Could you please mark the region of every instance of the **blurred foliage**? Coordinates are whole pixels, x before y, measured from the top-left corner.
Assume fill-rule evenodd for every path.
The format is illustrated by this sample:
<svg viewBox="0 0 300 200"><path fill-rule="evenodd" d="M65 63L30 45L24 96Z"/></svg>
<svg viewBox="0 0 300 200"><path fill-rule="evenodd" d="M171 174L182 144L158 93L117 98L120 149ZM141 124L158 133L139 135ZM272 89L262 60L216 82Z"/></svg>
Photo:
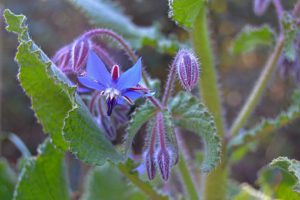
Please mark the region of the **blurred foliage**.
<svg viewBox="0 0 300 200"><path fill-rule="evenodd" d="M218 58L218 67L223 90L224 104L226 111L226 117L230 123L245 99L264 62L269 49L259 48L257 52L250 51L258 44L268 45L273 43L271 32L263 27L263 37L260 31L250 31L250 36L245 38L243 36L236 48L246 45L247 53L235 58L228 54L237 34L246 23L261 27L262 22L266 22L276 28L274 9L270 7L267 14L261 18L254 16L251 10L252 1L236 1L230 0L225 3L212 5L219 15L217 16L214 12L210 13L211 21L211 35L214 41L214 50ZM126 0L122 1L114 1L117 5L108 4L107 1L94 1L94 7L83 8L79 1L69 1L81 10L100 8L106 12L92 12L94 16L88 16L94 25L112 29L122 33L124 37L130 41L133 47L140 48L139 53L143 55L152 75L159 75L161 79L165 77L167 66L171 59L169 55L157 55L156 51L172 54L184 43L188 46L186 33L182 30L175 27L167 18L167 1L147 1L143 0L134 2ZM5 7L9 7L18 12L22 12L29 16L33 38L49 55L54 54L55 50L60 48L63 44L68 43L80 34L90 28L85 19L77 10L62 1L41 1L33 0L25 1L13 0L5 2ZM42 140L42 130L37 124L32 112L28 110L29 102L18 85L15 78L16 73L16 65L12 62L16 44L8 34L4 33L3 47L3 84L1 92L3 96L2 102L2 128L19 133L34 153L38 143ZM249 146L242 146L236 154L240 153L239 161L233 168L232 176L240 182L248 182L253 184L256 176L256 171L263 166L265 162L276 155L280 154L300 159L299 140L299 123L294 123L294 126L280 130L280 137L266 137L258 144L251 143L249 148L259 148L255 153L246 154ZM283 81L274 76L274 80L261 103L254 113L249 124L249 128L263 117L272 118L283 108L287 107L287 100L294 84L287 80ZM261 185L264 192L268 194L274 194L273 188L277 188L276 193L283 188L285 190L295 183L295 177L291 176L286 167L279 173L277 168L262 173ZM93 169L92 173L98 174L94 180L90 176L89 181L102 181L106 184L105 178L107 174L97 172L114 172L113 168L106 167ZM14 163L18 155L11 146L5 144L2 148L4 153ZM188 13L191 17L183 18L179 11L178 23L188 28L195 13ZM261 192L245 184L240 195L249 197L250 193L261 194ZM292 33L289 45L285 47L287 53L292 56L293 52L292 46L294 37ZM198 148L199 142L188 139L191 149ZM14 172L8 181L10 194L15 177ZM143 14L144 9L155 11L155 17ZM283 1L285 6L290 10L295 1ZM276 122L285 122L286 116L291 117L287 112L284 117L275 118ZM293 33L293 26L287 23L285 30ZM124 178L114 174L114 178L123 184ZM128 185L122 185L120 190L124 192ZM281 186L286 179L289 187ZM153 21L161 21L154 26L150 25ZM278 143L284 143L285 152ZM104 16L95 20L91 19L96 16ZM90 145L84 145L81 149L86 149ZM264 121L267 125L262 127L270 127L268 122ZM262 129L254 129L255 134ZM278 175L281 180L278 188ZM116 26L110 26L110 22L112 22ZM120 10L120 6L124 7L124 10ZM125 15L132 15L131 19ZM181 2L173 0L176 4Z"/></svg>
<svg viewBox="0 0 300 200"><path fill-rule="evenodd" d="M264 25L264 26L256 28L247 26L242 29L244 30L241 31L233 42L231 49L232 53L237 54L246 53L253 50L258 46L263 46L263 45L267 46L271 46L271 44L273 44L275 39L273 30L267 25Z"/></svg>

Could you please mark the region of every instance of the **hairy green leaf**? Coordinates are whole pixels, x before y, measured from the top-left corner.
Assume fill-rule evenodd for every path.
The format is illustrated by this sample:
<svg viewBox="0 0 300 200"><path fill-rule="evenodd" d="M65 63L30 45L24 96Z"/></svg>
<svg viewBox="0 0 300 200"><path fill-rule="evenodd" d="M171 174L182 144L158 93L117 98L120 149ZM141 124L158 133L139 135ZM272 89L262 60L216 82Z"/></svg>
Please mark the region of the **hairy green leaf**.
<svg viewBox="0 0 300 200"><path fill-rule="evenodd" d="M104 166L96 167L89 172L85 185L85 190L83 195L82 200L93 200L98 199L113 200L118 199L122 196L122 199L131 200L141 200L148 198L133 185L129 183L116 167L107 163Z"/></svg>
<svg viewBox="0 0 300 200"><path fill-rule="evenodd" d="M231 51L235 54L239 54L249 52L253 50L258 46L269 46L273 44L274 42L274 33L272 29L267 25L265 25L257 28L249 27L251 26L246 26L238 35L234 40L232 44Z"/></svg>
<svg viewBox="0 0 300 200"><path fill-rule="evenodd" d="M271 133L277 129L286 125L292 122L296 119L300 117L300 92L298 89L296 92L295 90L293 97L293 101L289 108L285 112L281 112L278 116L273 119L264 119L257 125L253 128L249 130L244 131L233 138L232 138L228 144L229 151L233 151L231 150L236 149L239 147L243 148L245 144L255 141Z"/></svg>
<svg viewBox="0 0 300 200"><path fill-rule="evenodd" d="M267 200L272 200L272 198L268 196L261 192L262 191L257 190L250 185L246 183L244 183L240 185L240 191L237 195L232 198L234 200Z"/></svg>
<svg viewBox="0 0 300 200"><path fill-rule="evenodd" d="M214 120L212 116L207 109L203 104L199 103L199 100L194 97L190 94L186 92L180 92L177 96L172 99L169 104L173 118L175 119L175 125L183 128L193 132L199 136L201 136L204 142L205 146L205 157L201 168L203 172L208 172L215 168L220 161L221 143L219 138L217 134Z"/></svg>
<svg viewBox="0 0 300 200"><path fill-rule="evenodd" d="M39 154L37 157L33 157L27 160L27 161L21 172L14 194L14 200L38 200L42 199L53 200L60 200L69 199L69 192L65 175L64 164L63 159L65 154L60 150L55 148L51 143L48 138L38 149Z"/></svg>
<svg viewBox="0 0 300 200"><path fill-rule="evenodd" d="M16 181L17 178L15 173L10 167L8 163L4 158L0 158L0 199L4 199L2 200L8 199L12 199L13 195L13 193Z"/></svg>
<svg viewBox="0 0 300 200"><path fill-rule="evenodd" d="M35 112L38 119L43 126L45 132L49 133L55 145L65 150L69 147L72 153L76 154L79 159L91 164L102 164L108 159L116 162L121 160L121 155L116 151L111 143L107 140L102 132L95 123L88 111L86 107L75 92L76 88L71 83L56 67L49 59L28 36L27 27L24 23L25 17L20 15L15 15L8 10L5 10L5 17L8 24L7 30L14 32L19 35L19 45L16 59L20 68L19 79L23 88L32 101L32 107Z"/></svg>
<svg viewBox="0 0 300 200"><path fill-rule="evenodd" d="M104 28L108 28L122 35L125 39L129 41L131 45L135 48L140 48L144 46L151 46L155 48L160 51L164 52L175 53L179 47L179 43L175 40L171 40L166 38L161 35L158 29L158 26L152 26L144 27L138 26L133 23L130 18L123 13L119 6L114 3L110 1L100 0L67 0L85 14L90 20L91 24Z"/></svg>
<svg viewBox="0 0 300 200"><path fill-rule="evenodd" d="M260 185L264 193L271 195L275 198L282 199L286 199L287 197L291 200L296 200L300 199L300 162L295 160L291 160L285 157L280 157L273 160L269 165L265 167L260 171L259 176L258 182Z"/></svg>
<svg viewBox="0 0 300 200"><path fill-rule="evenodd" d="M169 0L169 17L170 17L179 25L188 28L192 28L193 25L197 16L200 11L201 7L207 2L204 0Z"/></svg>
<svg viewBox="0 0 300 200"><path fill-rule="evenodd" d="M284 54L287 59L291 61L294 61L298 52L296 52L295 47L295 45L297 34L299 31L299 29L297 23L298 23L291 14L287 13L285 13L282 19L282 23L284 31L285 40L284 47Z"/></svg>
<svg viewBox="0 0 300 200"><path fill-rule="evenodd" d="M129 123L128 125L127 132L127 137L125 147L125 155L127 155L129 150L130 150L133 140L135 136L138 131L142 126L145 123L155 116L157 109L152 105L148 102L147 102L139 108L133 113L132 118Z"/></svg>

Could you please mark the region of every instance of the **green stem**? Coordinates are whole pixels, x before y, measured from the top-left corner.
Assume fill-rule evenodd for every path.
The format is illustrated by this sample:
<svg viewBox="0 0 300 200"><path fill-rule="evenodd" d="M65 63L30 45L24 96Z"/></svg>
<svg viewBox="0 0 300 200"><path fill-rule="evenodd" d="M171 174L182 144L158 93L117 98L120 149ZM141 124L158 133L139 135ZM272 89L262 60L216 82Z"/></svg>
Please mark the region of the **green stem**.
<svg viewBox="0 0 300 200"><path fill-rule="evenodd" d="M178 164L178 168L182 179L184 183L185 184L183 184L187 194L189 197L189 199L199 199L197 191L195 187L195 185L191 176L190 171L186 164L186 162L184 162L184 158L185 159L181 153Z"/></svg>
<svg viewBox="0 0 300 200"><path fill-rule="evenodd" d="M284 36L280 35L277 41L277 43L274 51L270 56L257 82L242 109L233 124L229 132L232 136L238 134L240 129L244 126L247 120L257 104L261 98L262 95L265 90L265 89L270 78L271 78L274 71L276 69L277 63L282 52L284 44Z"/></svg>
<svg viewBox="0 0 300 200"><path fill-rule="evenodd" d="M207 6L203 5L200 9L197 17L194 24L194 28L191 32L191 36L195 51L199 58L202 64L201 71L201 75L199 83L199 88L203 102L204 102L214 117L217 129L217 132L220 137L223 145L222 149L225 150L224 145L224 129L223 116L219 91L217 79L217 73L215 67L213 52L209 35L209 31L207 17ZM224 158L225 153L223 150L221 157L221 162L217 168L206 176L204 188L204 199L212 200L216 199L220 200L225 199L226 195L227 173L227 169L225 165Z"/></svg>
<svg viewBox="0 0 300 200"><path fill-rule="evenodd" d="M201 74L199 84L199 88L201 95L203 101L210 111L214 117L216 123L218 134L222 137L224 132L223 115L221 105L221 101L219 93L217 78L217 73L215 67L212 47L211 46L209 35L208 24L206 14L206 4L200 10L198 15L195 21L194 28L191 32L191 36L194 48L196 53L199 58L201 65Z"/></svg>
<svg viewBox="0 0 300 200"><path fill-rule="evenodd" d="M191 164L188 164L189 159L190 159L188 150L187 149L186 144L179 130L177 129L175 129L177 139L179 148L181 153L180 154L178 165L178 169L180 173L183 182L183 186L187 194L191 200L200 198L200 194L198 194L196 186L197 186L192 177L194 176L193 172L191 168Z"/></svg>
<svg viewBox="0 0 300 200"><path fill-rule="evenodd" d="M119 164L118 167L119 171L128 178L131 182L132 183L142 191L149 196L150 199L155 200L165 200L169 199L167 197L157 193L148 183L146 183L139 179L135 171L134 173L124 164Z"/></svg>

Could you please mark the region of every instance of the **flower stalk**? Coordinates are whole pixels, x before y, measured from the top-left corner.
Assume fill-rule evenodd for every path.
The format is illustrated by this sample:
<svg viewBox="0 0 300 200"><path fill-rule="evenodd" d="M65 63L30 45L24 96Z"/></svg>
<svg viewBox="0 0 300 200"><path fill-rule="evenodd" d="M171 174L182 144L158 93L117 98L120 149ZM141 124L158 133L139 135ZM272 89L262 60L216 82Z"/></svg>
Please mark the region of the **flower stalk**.
<svg viewBox="0 0 300 200"><path fill-rule="evenodd" d="M258 103L266 88L267 84L276 68L279 59L283 49L284 43L284 36L280 35L277 40L277 43L274 51L270 56L259 78L257 82L244 105L239 114L235 120L229 132L230 135L233 136L239 133L240 130L245 124L250 115L253 111L255 107Z"/></svg>

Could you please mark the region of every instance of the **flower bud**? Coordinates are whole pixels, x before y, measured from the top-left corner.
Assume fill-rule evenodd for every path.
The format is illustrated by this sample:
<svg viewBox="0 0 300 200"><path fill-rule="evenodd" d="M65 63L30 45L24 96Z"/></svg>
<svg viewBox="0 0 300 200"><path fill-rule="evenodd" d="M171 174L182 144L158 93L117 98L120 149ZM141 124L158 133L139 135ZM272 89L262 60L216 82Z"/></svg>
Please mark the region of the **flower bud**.
<svg viewBox="0 0 300 200"><path fill-rule="evenodd" d="M191 91L194 86L197 85L199 77L199 65L197 59L193 53L191 51L187 50L180 50L177 54L175 58L174 63L176 66L178 77L182 86L186 89L186 90Z"/></svg>
<svg viewBox="0 0 300 200"><path fill-rule="evenodd" d="M88 40L84 38L79 38L73 42L71 50L71 68L76 72L81 72L87 59L89 50L91 47L91 42Z"/></svg>
<svg viewBox="0 0 300 200"><path fill-rule="evenodd" d="M156 172L156 164L154 156L154 153L150 151L148 151L145 155L145 161L147 172L147 173L149 180L151 180L155 178Z"/></svg>
<svg viewBox="0 0 300 200"><path fill-rule="evenodd" d="M63 70L70 68L70 60L71 56L70 51L70 45L67 45L63 47L58 51L56 53L52 59L53 63L55 63L57 67Z"/></svg>
<svg viewBox="0 0 300 200"><path fill-rule="evenodd" d="M169 177L171 169L172 161L171 156L168 150L166 149L160 149L158 152L156 157L159 169L160 169L161 176L163 180L167 181Z"/></svg>
<svg viewBox="0 0 300 200"><path fill-rule="evenodd" d="M270 0L253 0L253 7L254 13L258 16L259 16L263 15L271 2Z"/></svg>
<svg viewBox="0 0 300 200"><path fill-rule="evenodd" d="M111 122L109 117L105 116L102 116L100 120L102 128L103 128L107 138L112 141L116 138L116 130Z"/></svg>

